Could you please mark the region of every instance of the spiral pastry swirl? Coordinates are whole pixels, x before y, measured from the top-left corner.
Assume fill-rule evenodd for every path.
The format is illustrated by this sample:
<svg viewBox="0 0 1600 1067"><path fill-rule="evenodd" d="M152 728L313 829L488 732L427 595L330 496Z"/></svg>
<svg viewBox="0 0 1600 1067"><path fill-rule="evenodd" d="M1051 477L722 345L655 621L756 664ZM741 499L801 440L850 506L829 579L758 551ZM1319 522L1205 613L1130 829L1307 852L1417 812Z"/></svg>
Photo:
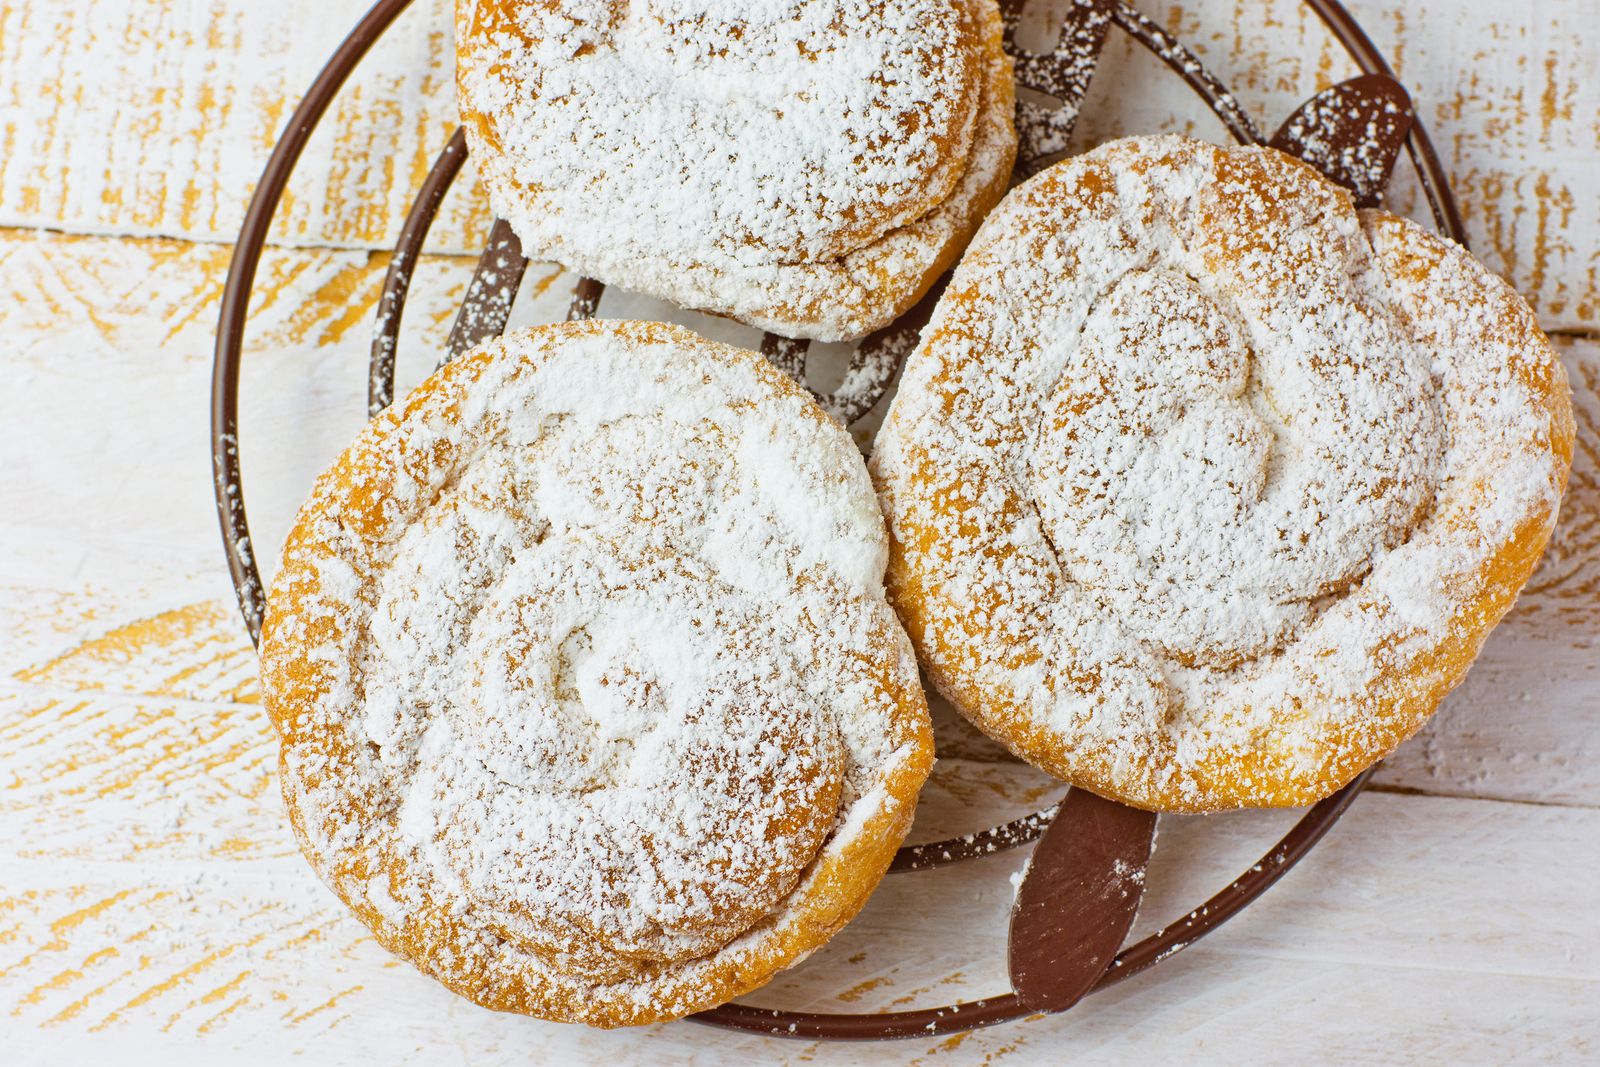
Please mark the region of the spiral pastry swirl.
<svg viewBox="0 0 1600 1067"><path fill-rule="evenodd" d="M511 224L528 255L685 306L722 314L792 337L846 340L883 328L912 306L950 266L1007 186L1015 156L1014 88L996 0L770 0L748 4L682 0L457 0L457 83L464 128L495 212Z"/></svg>
<svg viewBox="0 0 1600 1067"><path fill-rule="evenodd" d="M263 629L262 668L267 705L282 735L283 794L306 856L384 944L475 1002L555 1019L615 1026L671 1018L722 1002L757 985L829 937L861 907L903 837L932 758L929 726L911 649L882 592L887 544L870 483L851 440L794 384L752 354L658 324L583 323L513 333L449 365L371 425L318 483L291 536Z"/></svg>
<svg viewBox="0 0 1600 1067"><path fill-rule="evenodd" d="M890 592L932 678L966 715L1026 758L1071 782L1142 807L1175 811L1307 803L1331 792L1410 736L1458 681L1529 575L1549 536L1570 463L1573 426L1564 372L1525 303L1463 251L1390 214L1354 211L1346 193L1293 159L1265 149L1221 149L1177 136L1118 141L1049 169L1012 193L984 224L911 360L873 459L891 534Z"/></svg>

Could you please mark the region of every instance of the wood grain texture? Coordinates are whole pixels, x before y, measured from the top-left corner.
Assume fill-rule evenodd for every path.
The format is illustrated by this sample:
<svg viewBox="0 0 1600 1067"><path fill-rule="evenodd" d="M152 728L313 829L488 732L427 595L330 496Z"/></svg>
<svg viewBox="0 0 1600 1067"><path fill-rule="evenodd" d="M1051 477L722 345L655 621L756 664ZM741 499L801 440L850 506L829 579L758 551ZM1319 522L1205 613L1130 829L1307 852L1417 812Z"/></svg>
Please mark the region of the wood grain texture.
<svg viewBox="0 0 1600 1067"><path fill-rule="evenodd" d="M86 232L155 234L231 242L269 152L314 76L368 8L371 0L278 0L272 3L219 3L214 0L5 0L0 3L0 224L48 225ZM412 194L456 124L449 11L454 0L416 0L351 77L308 147L276 221L274 236L289 243L359 246L391 244ZM484 220L483 207L472 195L451 197L434 231L441 247L464 248L474 242ZM468 195L475 185L469 170L460 183Z"/></svg>
<svg viewBox="0 0 1600 1067"><path fill-rule="evenodd" d="M231 240L271 145L319 67L368 6L368 0L286 0L273 4L218 3L213 0L0 0L0 225L47 225L85 232L162 234L204 240ZM1409 85L1452 176L1476 250L1534 303L1548 329L1600 330L1600 48L1594 43L1600 0L1564 0L1557 4L1486 4L1468 0L1351 0L1350 5ZM276 222L275 239L294 244L381 247L391 243L410 197L456 122L448 0L417 0L358 69L309 147ZM1289 0L1140 0L1139 7L1178 34L1231 88L1268 131L1304 98L1357 71L1306 8ZM1115 33L1077 131L1080 148L1123 133L1172 128L1220 138L1224 132L1180 82ZM475 252L488 219L469 165L431 233L431 247L442 252ZM1392 204L1411 214L1424 209L1403 167Z"/></svg>
<svg viewBox="0 0 1600 1067"><path fill-rule="evenodd" d="M59 587L89 599L94 585L118 586L133 572L169 569L172 558L214 582L215 537L204 448L211 320L203 311L219 290L226 249L174 241L64 237L0 231L0 289L16 294L0 322L16 388L0 399L0 419L36 423L27 450L0 468L0 531L24 549L18 574L33 574L35 591ZM1574 386L1580 440L1569 495L1551 552L1516 609L1493 637L1468 681L1424 733L1392 759L1379 780L1396 787L1449 795L1600 805L1600 696L1594 651L1600 635L1600 343L1567 338L1559 342ZM241 432L252 527L268 574L306 486L361 425L369 326L387 256L359 251L272 249L265 261L245 366ZM420 266L401 347L401 388L421 379L444 337L471 264L435 257ZM531 270L516 321L560 318L568 287L560 274ZM81 657L66 667L31 659L7 665L48 682L65 670L128 679L147 668L128 662L85 662ZM166 611L207 599L227 634L226 592L214 584L190 599L162 604ZM136 464L102 462L113 441L139 441ZM656 314L661 308L619 298L605 305L605 314ZM32 633L7 642L12 649L35 648L43 638ZM740 327L699 321L711 331L738 340ZM244 655L242 636L235 632L233 655ZM60 416L41 421L30 413L49 410Z"/></svg>

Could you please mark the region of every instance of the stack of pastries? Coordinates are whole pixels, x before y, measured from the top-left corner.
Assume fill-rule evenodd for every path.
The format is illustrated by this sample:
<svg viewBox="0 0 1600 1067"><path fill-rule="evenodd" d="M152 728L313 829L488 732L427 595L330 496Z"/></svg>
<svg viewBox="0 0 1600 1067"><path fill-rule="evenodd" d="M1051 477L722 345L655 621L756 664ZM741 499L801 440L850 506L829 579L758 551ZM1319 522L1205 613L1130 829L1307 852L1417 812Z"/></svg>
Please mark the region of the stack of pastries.
<svg viewBox="0 0 1600 1067"><path fill-rule="evenodd" d="M1015 153L1013 90L994 0L460 0L457 22L462 116L494 210L514 226L526 252L598 278L795 337L855 338L890 323L966 252L907 366L868 470L848 433L761 356L658 323L586 322L513 331L448 364L370 424L318 480L289 537L260 640L262 676L290 819L309 862L383 944L463 996L491 1008L609 1027L677 1018L741 996L824 943L863 906L907 833L934 749L919 669L975 725L1062 781L1153 811L1304 804L1329 794L1412 735L1456 683L1528 578L1550 535L1571 459L1573 427L1564 372L1525 303L1463 250L1396 216L1354 209L1348 193L1273 149L1223 149L1180 137L1127 138L1048 168L1004 197Z"/></svg>
<svg viewBox="0 0 1600 1067"><path fill-rule="evenodd" d="M949 267L1008 185L1016 152L1012 64L1001 48L1001 19L995 0L777 0L750 4L671 0L458 0L457 77L464 128L494 211L511 224L528 255L562 264L590 277L798 338L854 340L887 325L918 300Z"/></svg>

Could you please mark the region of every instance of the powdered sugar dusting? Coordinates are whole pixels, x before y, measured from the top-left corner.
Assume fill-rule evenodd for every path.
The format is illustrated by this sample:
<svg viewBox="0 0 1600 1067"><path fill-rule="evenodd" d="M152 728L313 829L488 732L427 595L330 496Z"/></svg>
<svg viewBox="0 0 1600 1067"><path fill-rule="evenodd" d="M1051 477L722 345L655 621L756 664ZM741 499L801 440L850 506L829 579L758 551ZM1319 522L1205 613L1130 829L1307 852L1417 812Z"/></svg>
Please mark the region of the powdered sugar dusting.
<svg viewBox="0 0 1600 1067"><path fill-rule="evenodd" d="M872 489L849 437L759 357L661 325L571 324L512 333L460 361L360 438L302 512L272 603L262 648L269 703L284 735L284 790L309 859L384 940L448 983L493 1006L610 1024L678 1015L755 984L826 935L860 900L838 899L817 931L811 909L840 887L829 866L866 840L882 874L927 764L927 723L910 648L881 592L887 546Z"/></svg>
<svg viewBox="0 0 1600 1067"><path fill-rule="evenodd" d="M1119 141L1047 171L1016 191L986 222L906 373L874 459L886 510L905 559L890 581L933 678L976 721L1052 771L1148 806L1195 808L1304 800L1328 792L1418 727L1522 584L1555 517L1570 448L1570 420L1546 396L1566 392L1559 364L1520 300L1461 251L1392 216L1355 213L1345 194L1288 158L1259 150L1220 150L1178 137ZM1533 552L1502 573L1491 561L1531 528ZM1468 654L1438 650L1464 639Z"/></svg>
<svg viewBox="0 0 1600 1067"><path fill-rule="evenodd" d="M735 5L695 0L568 0L539 4L463 0L458 9L459 83L466 128L497 214L511 222L530 257L552 259L590 276L791 335L837 340L869 334L914 302L1003 189L1015 150L1009 63L999 48L999 17L992 0L771 0Z"/></svg>

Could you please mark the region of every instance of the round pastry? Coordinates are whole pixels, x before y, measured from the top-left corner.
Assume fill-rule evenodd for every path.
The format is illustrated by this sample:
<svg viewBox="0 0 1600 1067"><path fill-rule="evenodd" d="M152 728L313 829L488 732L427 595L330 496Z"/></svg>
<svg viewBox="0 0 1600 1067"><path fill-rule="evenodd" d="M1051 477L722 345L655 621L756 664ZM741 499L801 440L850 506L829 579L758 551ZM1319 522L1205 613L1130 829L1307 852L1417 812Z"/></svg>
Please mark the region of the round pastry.
<svg viewBox="0 0 1600 1067"><path fill-rule="evenodd" d="M917 301L953 263L985 214L1005 192L1015 155L1014 90L996 0L765 0L761 3L713 3L706 0L457 0L457 89L464 128L494 211L512 225L527 256L561 263L594 278L791 336L836 340L858 338L888 324Z"/></svg>
<svg viewBox="0 0 1600 1067"><path fill-rule="evenodd" d="M1349 196L1305 165L1269 149L1223 149L1176 136L1120 140L1046 170L1013 192L983 225L908 365L873 461L891 532L890 594L933 681L978 726L1035 765L1086 789L1150 810L1183 811L1305 804L1331 793L1412 735L1458 682L1531 573L1551 532L1569 467L1574 433L1565 373L1525 302L1459 247L1389 213L1353 210Z"/></svg>
<svg viewBox="0 0 1600 1067"><path fill-rule="evenodd" d="M461 994L487 1007L603 1026L657 1022L713 1006L759 985L824 942L860 909L905 835L932 758L931 731L913 652L882 590L887 544L870 481L852 440L798 387L755 355L663 324L593 322L528 329L488 343L445 367L371 423L317 483L288 540L260 641L264 701L281 736L282 793L303 851L321 876L387 947Z"/></svg>

